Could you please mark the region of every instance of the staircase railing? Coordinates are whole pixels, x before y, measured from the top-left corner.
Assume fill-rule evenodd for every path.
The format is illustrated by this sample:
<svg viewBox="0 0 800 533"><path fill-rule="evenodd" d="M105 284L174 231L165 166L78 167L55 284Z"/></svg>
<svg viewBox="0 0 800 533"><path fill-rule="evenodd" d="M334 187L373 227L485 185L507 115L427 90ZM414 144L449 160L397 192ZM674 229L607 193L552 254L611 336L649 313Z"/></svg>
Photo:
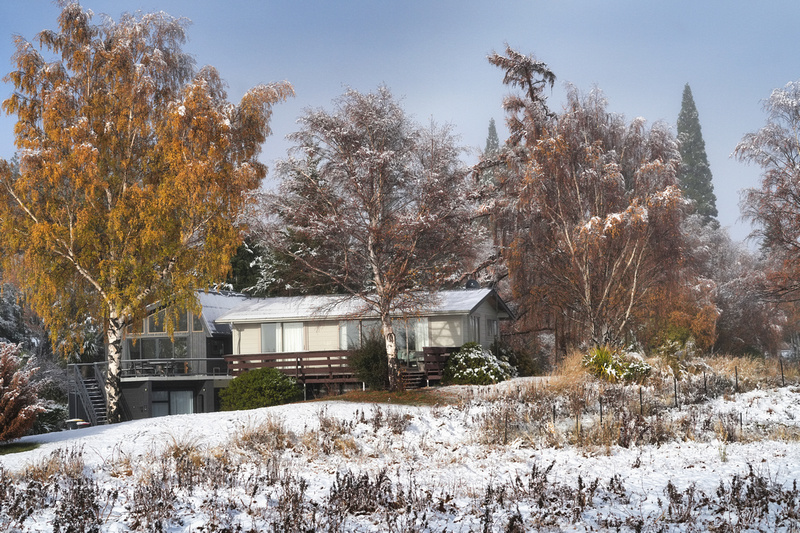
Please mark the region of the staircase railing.
<svg viewBox="0 0 800 533"><path fill-rule="evenodd" d="M88 421L93 425L97 425L97 416L93 406L89 397L89 394L83 379L80 369L77 365L72 366L74 371L72 376L74 384L85 413L89 419Z"/></svg>

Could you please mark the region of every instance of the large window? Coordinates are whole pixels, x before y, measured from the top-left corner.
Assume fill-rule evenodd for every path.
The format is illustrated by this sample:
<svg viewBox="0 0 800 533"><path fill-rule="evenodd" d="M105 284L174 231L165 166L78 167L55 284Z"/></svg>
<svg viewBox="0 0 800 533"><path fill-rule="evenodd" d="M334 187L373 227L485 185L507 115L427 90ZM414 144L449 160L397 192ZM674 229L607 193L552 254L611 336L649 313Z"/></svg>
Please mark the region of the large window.
<svg viewBox="0 0 800 533"><path fill-rule="evenodd" d="M396 336L397 352L398 357L401 361L412 362L416 361L421 353L424 346L428 345L428 323L427 318L416 318L414 319L405 319L393 321L393 328Z"/></svg>
<svg viewBox="0 0 800 533"><path fill-rule="evenodd" d="M266 323L261 325L261 347L262 353L277 353L298 352L305 351L305 342L304 327L302 322L289 322L287 323Z"/></svg>
<svg viewBox="0 0 800 533"><path fill-rule="evenodd" d="M369 319L371 320L353 320L341 321L339 326L340 330L340 339L339 346L341 350L354 350L360 348L364 340L373 338L380 337L381 333L381 324L379 320Z"/></svg>
<svg viewBox="0 0 800 533"><path fill-rule="evenodd" d="M151 338L153 337L143 337L136 339L127 339L129 358L133 360L138 359L167 359L172 358L181 359L189 357L188 348L188 337L176 337L172 339L165 337Z"/></svg>
<svg viewBox="0 0 800 533"><path fill-rule="evenodd" d="M151 398L152 417L180 414L192 414L194 411L194 396L192 391L153 391Z"/></svg>

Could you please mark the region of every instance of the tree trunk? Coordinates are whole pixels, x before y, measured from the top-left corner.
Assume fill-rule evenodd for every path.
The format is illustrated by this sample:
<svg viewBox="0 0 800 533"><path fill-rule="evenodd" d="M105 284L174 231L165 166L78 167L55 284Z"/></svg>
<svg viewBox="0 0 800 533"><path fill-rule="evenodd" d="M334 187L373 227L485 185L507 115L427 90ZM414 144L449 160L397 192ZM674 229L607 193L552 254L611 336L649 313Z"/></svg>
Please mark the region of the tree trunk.
<svg viewBox="0 0 800 533"><path fill-rule="evenodd" d="M388 315L381 318L382 324L382 331L385 341L388 364L389 389L392 391L399 389L401 384L398 365L396 339L390 317Z"/></svg>
<svg viewBox="0 0 800 533"><path fill-rule="evenodd" d="M124 324L116 312L112 312L108 323L106 335L106 353L108 366L107 371L105 387L107 406L107 415L109 423L122 422L121 394L120 379L121 374L122 340Z"/></svg>

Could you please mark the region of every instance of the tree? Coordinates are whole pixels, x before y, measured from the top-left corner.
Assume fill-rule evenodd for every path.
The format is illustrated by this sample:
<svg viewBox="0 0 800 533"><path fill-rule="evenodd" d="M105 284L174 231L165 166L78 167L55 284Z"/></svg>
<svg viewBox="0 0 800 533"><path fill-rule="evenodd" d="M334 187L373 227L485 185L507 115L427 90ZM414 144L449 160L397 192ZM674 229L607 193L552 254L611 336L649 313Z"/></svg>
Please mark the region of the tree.
<svg viewBox="0 0 800 533"><path fill-rule="evenodd" d="M258 187L267 170L256 158L268 133L272 105L293 94L288 82L257 86L246 93L238 105L229 104L222 80L212 66L195 71L192 58L180 49L185 40L185 22L161 13L123 16L117 23L107 18L100 26L92 23L92 13L73 3L65 6L58 20L58 31L41 31L35 40L43 52L21 37L16 37L15 69L7 77L16 90L2 105L7 114L16 115L16 143L20 156L20 175L14 175L6 162L0 163L0 212L4 267L16 269L33 308L43 317L53 339L95 316L105 332L108 364L107 394L110 420L119 420L121 337L126 324L143 314L146 305L157 301L181 307L196 307L196 291L225 279L230 260L241 240L239 216L248 201L247 193Z"/></svg>
<svg viewBox="0 0 800 533"><path fill-rule="evenodd" d="M268 212L276 218L265 233L270 248L293 260L296 266L329 279L341 291L352 295L380 317L387 354L391 388L396 388L398 371L392 314L413 312L422 302L422 290L440 288L469 260L471 237L464 238L473 211L467 196L467 172L459 160L459 151L449 130L435 125L423 129L412 122L385 86L373 93L363 94L351 89L335 102L335 111L314 110L300 119L301 129L289 137L296 143L291 156L278 164L277 171L282 181L279 192L268 197Z"/></svg>
<svg viewBox="0 0 800 533"><path fill-rule="evenodd" d="M18 355L19 347L15 345L6 343L0 343L0 442L17 439L25 435L34 425L37 413L42 410L37 395L36 388L31 382L31 378L37 369L21 369Z"/></svg>
<svg viewBox="0 0 800 533"><path fill-rule="evenodd" d="M711 174L701 130L698 112L688 82L683 91L682 104L677 123L678 138L680 145L680 152L682 159L682 164L678 175L684 196L694 202L696 214L701 215L705 224L711 223L718 225L716 218L718 214Z"/></svg>
<svg viewBox="0 0 800 533"><path fill-rule="evenodd" d="M499 140L494 119L492 117L489 124L485 148L482 155L482 161L490 161L495 158L500 149ZM483 171L480 176L481 181L486 184L490 184L494 183L494 175L495 171L493 166L487 166Z"/></svg>
<svg viewBox="0 0 800 533"><path fill-rule="evenodd" d="M563 112L554 115L547 109L540 89L555 77L541 62L507 49L507 56L492 55L489 60L506 71L505 81L522 87L523 95L510 95L504 103L511 135L504 154L506 171L500 177L497 215L508 232L504 252L515 297L522 308L525 321L549 320L563 331L571 330L572 342L621 343L635 329L637 317L652 290L670 276L670 266L681 260L680 229L683 202L676 178L679 157L677 145L666 125L658 123L648 129L641 118L627 124L622 116L606 112L606 102L599 90L583 95L571 87Z"/></svg>
<svg viewBox="0 0 800 533"><path fill-rule="evenodd" d="M761 239L763 249L780 267L770 269L767 274L767 289L771 298L786 301L800 301L800 81L794 81L782 88L774 90L764 104L764 108L767 113L767 124L758 131L745 135L734 151L734 155L741 161L759 164L762 169L760 188L746 189L742 196L743 215L757 225L752 236Z"/></svg>

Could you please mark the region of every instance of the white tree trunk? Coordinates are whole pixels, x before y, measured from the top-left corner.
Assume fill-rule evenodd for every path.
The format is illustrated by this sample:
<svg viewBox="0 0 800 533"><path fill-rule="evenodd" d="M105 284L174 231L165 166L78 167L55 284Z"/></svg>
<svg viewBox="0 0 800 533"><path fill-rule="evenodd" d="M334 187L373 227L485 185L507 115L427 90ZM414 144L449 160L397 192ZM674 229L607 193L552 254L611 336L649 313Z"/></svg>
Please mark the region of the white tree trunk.
<svg viewBox="0 0 800 533"><path fill-rule="evenodd" d="M120 379L121 375L122 343L122 339L124 327L124 321L120 319L117 312L111 311L106 336L106 347L108 368L106 378L105 389L107 404L107 414L109 423L114 423L122 421L121 395Z"/></svg>
<svg viewBox="0 0 800 533"><path fill-rule="evenodd" d="M388 363L389 385L390 390L397 390L400 384L397 354L396 338L391 321L391 319L388 315L381 318L382 324L382 331L385 342Z"/></svg>

